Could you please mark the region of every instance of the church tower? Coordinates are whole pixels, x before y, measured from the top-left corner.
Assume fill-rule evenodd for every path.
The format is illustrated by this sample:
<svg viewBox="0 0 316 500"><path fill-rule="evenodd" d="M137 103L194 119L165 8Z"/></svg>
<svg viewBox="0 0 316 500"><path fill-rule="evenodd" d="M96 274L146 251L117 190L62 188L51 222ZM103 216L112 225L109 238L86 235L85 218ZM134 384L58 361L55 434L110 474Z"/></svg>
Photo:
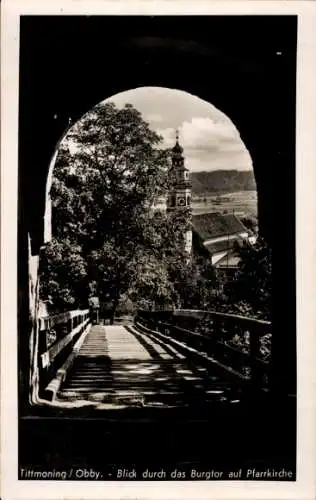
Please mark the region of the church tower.
<svg viewBox="0 0 316 500"><path fill-rule="evenodd" d="M185 160L183 154L183 149L179 143L179 134L177 130L176 135L176 141L175 145L172 149L172 164L169 173L169 189L167 201L167 212L176 212L185 211L187 214L189 224L191 225L191 187L190 174L188 169L185 165ZM184 242L186 251L190 254L192 249L192 230L188 229L184 236Z"/></svg>

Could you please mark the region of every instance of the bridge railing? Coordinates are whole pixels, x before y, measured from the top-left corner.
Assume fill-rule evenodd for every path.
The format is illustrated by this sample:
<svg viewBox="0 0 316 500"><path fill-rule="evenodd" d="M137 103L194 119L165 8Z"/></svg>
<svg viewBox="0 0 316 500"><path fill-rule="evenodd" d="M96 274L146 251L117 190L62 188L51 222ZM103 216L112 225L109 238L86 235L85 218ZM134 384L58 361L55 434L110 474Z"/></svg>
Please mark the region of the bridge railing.
<svg viewBox="0 0 316 500"><path fill-rule="evenodd" d="M40 317L38 320L39 338L38 353L39 379L39 393L40 397L47 397L51 392L48 388L49 384L56 376L59 370L66 366L74 352L76 345L80 340L81 336L85 333L90 322L90 309L84 310L75 310L55 315Z"/></svg>
<svg viewBox="0 0 316 500"><path fill-rule="evenodd" d="M271 339L271 322L240 316L209 311L187 310L177 310L175 311L138 311L136 322L152 330L157 331L171 338L192 348L205 357L215 362L217 367L227 372L228 375L238 377L241 381L258 389L268 390L271 382L270 369L270 350L269 346Z"/></svg>

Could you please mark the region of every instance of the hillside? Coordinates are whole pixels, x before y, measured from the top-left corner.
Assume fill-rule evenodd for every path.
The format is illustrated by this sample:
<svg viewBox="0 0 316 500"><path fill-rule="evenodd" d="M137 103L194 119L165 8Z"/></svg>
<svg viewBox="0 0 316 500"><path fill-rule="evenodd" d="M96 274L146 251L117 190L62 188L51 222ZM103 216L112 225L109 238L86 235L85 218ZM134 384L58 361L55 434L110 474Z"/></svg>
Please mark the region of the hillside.
<svg viewBox="0 0 316 500"><path fill-rule="evenodd" d="M256 190L256 185L254 175L252 170L247 171L229 170L218 170L214 171L209 171L191 172L192 188L192 195L204 195L219 192L231 192L251 190Z"/></svg>

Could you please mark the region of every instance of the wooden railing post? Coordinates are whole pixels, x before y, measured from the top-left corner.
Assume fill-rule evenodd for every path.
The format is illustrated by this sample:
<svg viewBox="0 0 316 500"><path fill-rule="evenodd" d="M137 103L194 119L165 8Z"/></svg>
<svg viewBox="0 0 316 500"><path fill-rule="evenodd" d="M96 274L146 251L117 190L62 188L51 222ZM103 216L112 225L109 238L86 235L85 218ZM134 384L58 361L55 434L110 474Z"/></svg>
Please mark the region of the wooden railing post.
<svg viewBox="0 0 316 500"><path fill-rule="evenodd" d="M48 318L44 320L39 319L38 322L39 334L38 339L39 337L38 354L38 364L39 386L39 395L41 398L43 387L47 379L48 365L48 360L46 354L48 347L47 336L50 326Z"/></svg>

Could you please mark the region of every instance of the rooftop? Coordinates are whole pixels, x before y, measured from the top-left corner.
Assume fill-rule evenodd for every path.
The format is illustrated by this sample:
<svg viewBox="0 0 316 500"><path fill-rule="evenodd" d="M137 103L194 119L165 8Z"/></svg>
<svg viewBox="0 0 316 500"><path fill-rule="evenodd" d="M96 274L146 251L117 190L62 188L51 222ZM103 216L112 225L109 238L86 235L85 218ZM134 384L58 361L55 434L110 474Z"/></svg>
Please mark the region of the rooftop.
<svg viewBox="0 0 316 500"><path fill-rule="evenodd" d="M238 234L240 233L249 232L246 228L235 214L222 214L218 212L213 212L209 213L205 213L201 214L193 215L192 220L193 228L199 235L203 241L218 237Z"/></svg>

